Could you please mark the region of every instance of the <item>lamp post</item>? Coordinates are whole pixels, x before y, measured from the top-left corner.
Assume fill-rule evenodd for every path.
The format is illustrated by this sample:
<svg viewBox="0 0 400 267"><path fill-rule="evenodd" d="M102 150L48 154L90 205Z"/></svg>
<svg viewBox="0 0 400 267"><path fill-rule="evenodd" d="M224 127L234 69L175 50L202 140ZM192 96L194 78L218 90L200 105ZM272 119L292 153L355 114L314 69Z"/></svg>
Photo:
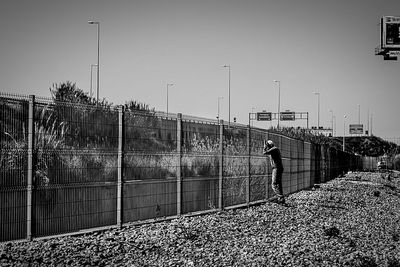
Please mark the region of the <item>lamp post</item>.
<svg viewBox="0 0 400 267"><path fill-rule="evenodd" d="M333 118L334 122L334 131L333 135L336 136L336 128L337 130L336 123L336 117L334 114Z"/></svg>
<svg viewBox="0 0 400 267"><path fill-rule="evenodd" d="M93 80L92 78L93 74L92 76L93 71L93 67L97 67L97 64L91 64L90 75L90 96L91 98L93 94L92 91L92 80Z"/></svg>
<svg viewBox="0 0 400 267"><path fill-rule="evenodd" d="M317 128L319 133L320 119L320 93L318 92L314 92L314 94L318 96L318 109L317 116L318 116L317 123Z"/></svg>
<svg viewBox="0 0 400 267"><path fill-rule="evenodd" d="M229 65L225 65L221 67L228 68L228 81L229 79L228 84L228 127L230 127L230 104L231 100L230 102L231 97L230 95L231 87L230 89L231 85L231 66Z"/></svg>
<svg viewBox="0 0 400 267"><path fill-rule="evenodd" d="M99 44L100 26L100 22L96 21L93 21L89 20L88 23L92 25L94 24L97 25L97 93L96 97L97 103L99 100Z"/></svg>
<svg viewBox="0 0 400 267"><path fill-rule="evenodd" d="M368 132L367 136L371 135L370 134L370 128L369 130L370 126L370 114L369 109L368 107L367 114L367 134Z"/></svg>
<svg viewBox="0 0 400 267"><path fill-rule="evenodd" d="M274 80L275 83L278 83L278 122L277 127L279 130L280 120L280 87L281 81L277 80Z"/></svg>
<svg viewBox="0 0 400 267"><path fill-rule="evenodd" d="M334 122L333 124L334 119L333 110L329 110L330 113L331 111L331 126L332 138L334 135Z"/></svg>
<svg viewBox="0 0 400 267"><path fill-rule="evenodd" d="M345 121L347 117L348 116L344 115L344 121L343 126L344 124L343 129L343 145L342 150L345 151Z"/></svg>
<svg viewBox="0 0 400 267"><path fill-rule="evenodd" d="M361 124L360 115L360 104L358 104L358 124Z"/></svg>
<svg viewBox="0 0 400 267"><path fill-rule="evenodd" d="M254 124L253 120L254 122L254 118L252 121L251 119L251 126L255 125ZM255 107L252 107L252 113L254 114Z"/></svg>
<svg viewBox="0 0 400 267"><path fill-rule="evenodd" d="M217 115L218 123L219 125L220 119L220 100L224 98L222 96L218 96L218 111Z"/></svg>
<svg viewBox="0 0 400 267"><path fill-rule="evenodd" d="M370 136L372 136L373 128L373 114L371 111L370 125Z"/></svg>
<svg viewBox="0 0 400 267"><path fill-rule="evenodd" d="M168 102L169 102L168 98L169 86L173 86L175 84L169 83L167 83L166 86L167 91L166 98L166 103L167 115L167 117L169 112L168 107Z"/></svg>

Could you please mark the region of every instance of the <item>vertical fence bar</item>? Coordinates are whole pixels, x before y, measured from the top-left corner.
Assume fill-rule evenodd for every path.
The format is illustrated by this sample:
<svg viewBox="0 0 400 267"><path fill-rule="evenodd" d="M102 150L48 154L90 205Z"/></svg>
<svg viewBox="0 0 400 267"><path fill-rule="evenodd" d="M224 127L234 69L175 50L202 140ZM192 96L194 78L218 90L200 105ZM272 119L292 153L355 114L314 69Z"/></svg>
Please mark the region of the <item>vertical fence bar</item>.
<svg viewBox="0 0 400 267"><path fill-rule="evenodd" d="M177 164L176 168L177 184L177 215L179 216L181 215L182 203L182 182L181 173L182 167L181 169L182 159L182 114L178 112L177 117Z"/></svg>
<svg viewBox="0 0 400 267"><path fill-rule="evenodd" d="M250 144L251 144L250 140L251 136L250 137L251 131L250 125L248 125L246 133L246 140L248 152L247 161L247 167L246 186L246 202L248 206L250 203L250 184L251 166L251 148Z"/></svg>
<svg viewBox="0 0 400 267"><path fill-rule="evenodd" d="M124 117L124 113L123 106L120 106L118 110L118 165L117 169L118 173L117 188L117 226L120 227L122 226L122 200L123 172L123 131Z"/></svg>
<svg viewBox="0 0 400 267"><path fill-rule="evenodd" d="M268 163L266 167L265 180L265 199L266 201L269 197L269 185L268 176L269 166ZM265 141L269 140L269 133L270 132L266 131L265 136L265 140L264 140L263 139L263 143L264 145L264 141ZM266 156L264 155L263 155L265 160L266 160Z"/></svg>
<svg viewBox="0 0 400 267"><path fill-rule="evenodd" d="M223 137L224 139L223 130L223 120L221 120L219 126L219 180L218 185L219 183L218 190L218 207L221 211L223 208L223 163L223 151L224 153L223 144Z"/></svg>
<svg viewBox="0 0 400 267"><path fill-rule="evenodd" d="M28 154L27 186L27 230L26 234L27 240L32 240L32 224L33 218L32 214L33 196L33 159L34 137L34 108L35 96L30 94L29 98L29 102L28 125L28 149L27 154Z"/></svg>
<svg viewBox="0 0 400 267"><path fill-rule="evenodd" d="M308 185L307 187L305 182L306 174L306 170L305 166L306 159L305 155L306 151L305 141L304 140L300 141L302 142L303 149L302 158L302 168L303 174L302 178L303 182L303 186L302 190L308 188Z"/></svg>

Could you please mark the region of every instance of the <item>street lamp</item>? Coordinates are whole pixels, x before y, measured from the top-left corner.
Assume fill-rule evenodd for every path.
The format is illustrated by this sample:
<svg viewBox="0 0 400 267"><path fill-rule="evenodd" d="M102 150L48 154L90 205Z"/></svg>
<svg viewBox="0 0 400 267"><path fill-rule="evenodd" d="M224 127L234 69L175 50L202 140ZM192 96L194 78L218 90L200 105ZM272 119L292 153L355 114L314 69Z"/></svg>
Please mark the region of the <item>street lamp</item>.
<svg viewBox="0 0 400 267"><path fill-rule="evenodd" d="M220 100L224 98L222 96L218 96L218 115L217 113L218 125L220 121Z"/></svg>
<svg viewBox="0 0 400 267"><path fill-rule="evenodd" d="M361 124L360 115L360 104L358 104L358 124Z"/></svg>
<svg viewBox="0 0 400 267"><path fill-rule="evenodd" d="M345 151L345 122L347 117L348 116L344 115L344 122L343 126L344 124L343 129L343 146L342 150Z"/></svg>
<svg viewBox="0 0 400 267"><path fill-rule="evenodd" d="M278 80L274 80L275 83L278 83L278 123L277 127L279 130L280 118L280 87L281 81Z"/></svg>
<svg viewBox="0 0 400 267"><path fill-rule="evenodd" d="M93 94L92 91L92 80L93 80L92 78L93 74L92 76L93 71L93 67L97 67L97 64L91 64L90 75L90 96L91 98Z"/></svg>
<svg viewBox="0 0 400 267"><path fill-rule="evenodd" d="M255 107L252 107L252 113L254 114ZM254 122L253 123L254 120L255 119L251 120L251 126L253 126Z"/></svg>
<svg viewBox="0 0 400 267"><path fill-rule="evenodd" d="M173 86L175 84L169 83L168 82L166 86L167 86L166 104L167 114L168 117L168 92L169 86Z"/></svg>
<svg viewBox="0 0 400 267"><path fill-rule="evenodd" d="M333 116L334 126L334 131L333 135L336 136L336 128L337 130L336 123L336 116Z"/></svg>
<svg viewBox="0 0 400 267"><path fill-rule="evenodd" d="M230 89L231 85L231 66L229 65L225 65L221 67L228 68L229 81L228 88L228 127L230 127L230 99L231 99L230 95L231 87Z"/></svg>
<svg viewBox="0 0 400 267"><path fill-rule="evenodd" d="M319 133L320 119L320 93L318 92L314 92L314 94L318 96L318 114L317 112L318 116L317 127Z"/></svg>
<svg viewBox="0 0 400 267"><path fill-rule="evenodd" d="M332 138L334 135L334 122L333 124L334 119L333 110L329 110L330 113L331 111L331 126Z"/></svg>
<svg viewBox="0 0 400 267"><path fill-rule="evenodd" d="M371 111L370 125L370 136L372 136L373 128L373 114Z"/></svg>
<svg viewBox="0 0 400 267"><path fill-rule="evenodd" d="M97 97L96 95L97 103L99 100L99 44L100 26L100 22L97 21L93 21L89 20L88 23L92 25L94 24L97 25Z"/></svg>
<svg viewBox="0 0 400 267"><path fill-rule="evenodd" d="M367 131L368 135L367 133L368 137L370 134L370 112L368 107L367 112Z"/></svg>

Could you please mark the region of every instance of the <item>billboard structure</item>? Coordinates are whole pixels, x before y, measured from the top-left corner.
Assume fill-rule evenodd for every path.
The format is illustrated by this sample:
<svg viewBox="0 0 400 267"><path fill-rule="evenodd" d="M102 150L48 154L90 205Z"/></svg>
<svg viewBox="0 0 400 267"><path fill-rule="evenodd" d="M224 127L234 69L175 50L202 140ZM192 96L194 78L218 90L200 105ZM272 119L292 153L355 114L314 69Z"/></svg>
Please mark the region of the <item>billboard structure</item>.
<svg viewBox="0 0 400 267"><path fill-rule="evenodd" d="M380 37L380 45L375 51L375 55L382 55L384 58L384 60L397 60L398 56L400 56L400 16L385 16L381 18Z"/></svg>
<svg viewBox="0 0 400 267"><path fill-rule="evenodd" d="M363 124L350 124L349 127L349 133L352 134L363 134Z"/></svg>
<svg viewBox="0 0 400 267"><path fill-rule="evenodd" d="M381 44L382 48L391 48L400 49L400 17L387 16L382 18L381 23Z"/></svg>

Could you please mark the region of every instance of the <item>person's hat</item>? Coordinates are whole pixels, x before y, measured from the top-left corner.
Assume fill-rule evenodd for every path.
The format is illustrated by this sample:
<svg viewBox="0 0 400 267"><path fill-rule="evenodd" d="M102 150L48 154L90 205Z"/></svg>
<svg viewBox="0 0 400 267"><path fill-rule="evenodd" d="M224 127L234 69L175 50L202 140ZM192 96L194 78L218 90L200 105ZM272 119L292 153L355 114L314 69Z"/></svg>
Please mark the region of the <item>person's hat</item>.
<svg viewBox="0 0 400 267"><path fill-rule="evenodd" d="M269 146L274 146L274 144L272 140L268 140L267 143Z"/></svg>

